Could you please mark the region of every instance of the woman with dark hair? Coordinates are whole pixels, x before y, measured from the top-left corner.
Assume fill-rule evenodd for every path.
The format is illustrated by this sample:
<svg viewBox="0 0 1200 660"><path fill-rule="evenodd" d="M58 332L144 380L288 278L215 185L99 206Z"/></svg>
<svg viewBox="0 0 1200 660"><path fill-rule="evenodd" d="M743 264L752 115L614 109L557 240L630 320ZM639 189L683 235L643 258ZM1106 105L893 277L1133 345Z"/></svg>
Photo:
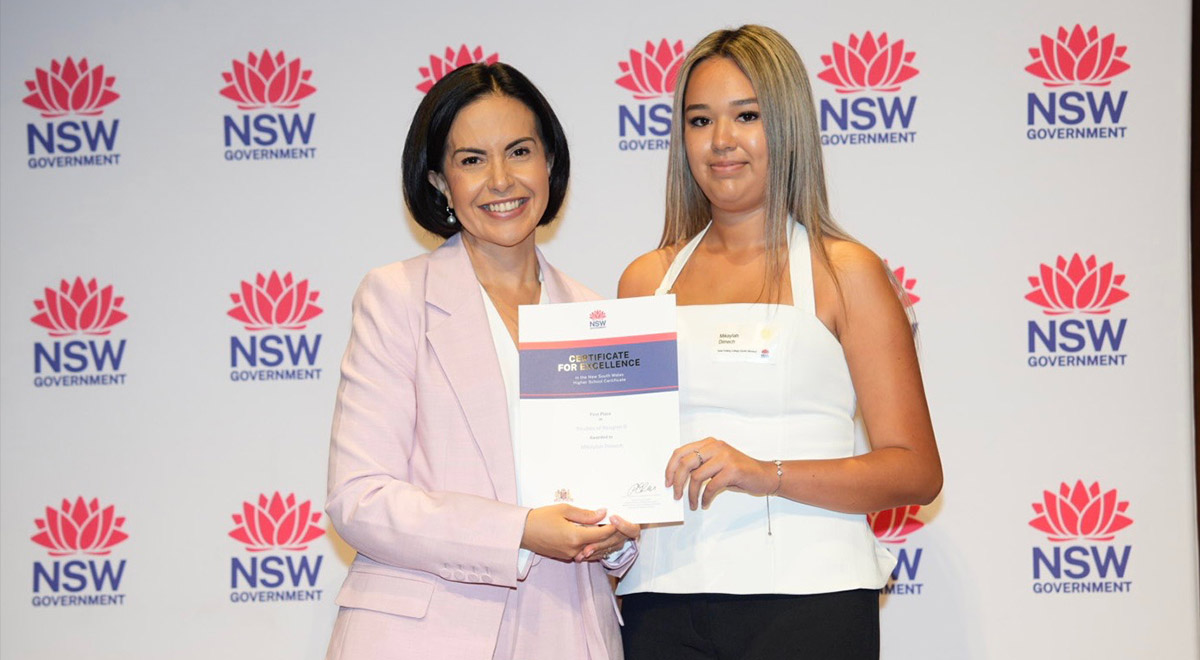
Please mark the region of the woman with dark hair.
<svg viewBox="0 0 1200 660"><path fill-rule="evenodd" d="M404 147L403 188L409 210L420 225L448 240L432 253L370 271L355 296L352 335L343 362L331 439L327 513L342 538L359 552L336 601L340 606L327 657L359 660L390 658L621 658L619 624L608 574L620 575L634 558L638 527L620 519L562 504L531 509L518 502L517 311L518 305L593 299L597 296L548 264L535 246L535 228L553 220L563 202L569 174L569 152L561 126L543 95L515 68L500 63L466 65L437 82L418 107Z"/></svg>
<svg viewBox="0 0 1200 660"><path fill-rule="evenodd" d="M775 30L751 25L708 34L683 61L676 90L668 169L666 221L660 248L635 260L621 277L621 297L675 293L678 304L681 429L684 441L665 465L665 483L689 502L683 525L644 530L638 560L621 582L627 658L636 659L764 658L869 659L879 655L878 596L896 562L875 540L864 513L931 501L941 489L942 473L909 323L884 262L838 227L829 213L815 108L806 70L794 48ZM859 412L870 444L856 442Z"/></svg>

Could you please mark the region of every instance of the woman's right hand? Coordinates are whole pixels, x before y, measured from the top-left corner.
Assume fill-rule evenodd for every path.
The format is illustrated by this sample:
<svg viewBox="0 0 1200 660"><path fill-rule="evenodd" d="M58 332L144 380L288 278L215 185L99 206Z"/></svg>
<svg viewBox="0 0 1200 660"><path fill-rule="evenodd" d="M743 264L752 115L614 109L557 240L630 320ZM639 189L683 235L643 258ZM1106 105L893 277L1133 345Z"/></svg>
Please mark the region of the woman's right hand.
<svg viewBox="0 0 1200 660"><path fill-rule="evenodd" d="M527 517L520 546L543 556L571 562L590 544L602 542L613 534L612 525L598 526L607 516L606 509L587 510L563 503L532 509Z"/></svg>

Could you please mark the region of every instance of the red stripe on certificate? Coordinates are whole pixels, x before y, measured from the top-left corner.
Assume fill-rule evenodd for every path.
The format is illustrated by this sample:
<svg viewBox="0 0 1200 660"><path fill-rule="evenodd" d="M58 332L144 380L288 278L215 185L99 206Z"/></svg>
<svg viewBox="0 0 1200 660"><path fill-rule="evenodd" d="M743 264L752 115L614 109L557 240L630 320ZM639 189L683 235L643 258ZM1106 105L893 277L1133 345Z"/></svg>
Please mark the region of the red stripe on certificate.
<svg viewBox="0 0 1200 660"><path fill-rule="evenodd" d="M580 398L605 395L631 394L636 393L660 391L673 391L678 389L677 385L657 387L607 391L583 391L568 393L550 393L538 394L522 393L520 398L544 398L567 397Z"/></svg>
<svg viewBox="0 0 1200 660"><path fill-rule="evenodd" d="M588 340L545 342L523 342L519 344L519 350L569 349L582 348L590 348L617 345L638 344L665 341L675 341L677 337L676 333L647 334L646 335Z"/></svg>

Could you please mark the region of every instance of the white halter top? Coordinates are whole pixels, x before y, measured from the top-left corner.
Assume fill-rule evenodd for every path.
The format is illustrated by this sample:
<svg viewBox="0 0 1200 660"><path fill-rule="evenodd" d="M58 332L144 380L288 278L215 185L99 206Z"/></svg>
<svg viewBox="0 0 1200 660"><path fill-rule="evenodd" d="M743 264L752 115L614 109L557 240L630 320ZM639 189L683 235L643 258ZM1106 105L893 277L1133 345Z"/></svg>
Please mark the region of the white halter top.
<svg viewBox="0 0 1200 660"><path fill-rule="evenodd" d="M681 442L687 443L711 436L725 441L754 458L764 460L844 458L860 453L865 447L856 445L856 397L841 345L816 315L809 242L803 226L793 222L788 237L793 306L751 303L679 306L678 324ZM662 593L803 594L884 587L896 561L876 540L863 515L839 513L776 497L771 498L771 536L768 532L767 498L726 491L717 496L708 510L685 510L684 524L649 528L642 532L639 557L619 584L618 593L658 592ZM666 294L706 233L707 227L679 252L655 294Z"/></svg>

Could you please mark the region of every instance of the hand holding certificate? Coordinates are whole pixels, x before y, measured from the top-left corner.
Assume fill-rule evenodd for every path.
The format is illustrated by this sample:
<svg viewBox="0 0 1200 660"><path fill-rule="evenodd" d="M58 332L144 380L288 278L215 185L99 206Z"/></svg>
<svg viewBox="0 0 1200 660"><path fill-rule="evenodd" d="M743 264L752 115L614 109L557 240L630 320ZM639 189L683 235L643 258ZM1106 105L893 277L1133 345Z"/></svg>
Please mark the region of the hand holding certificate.
<svg viewBox="0 0 1200 660"><path fill-rule="evenodd" d="M521 306L519 313L521 451L518 460L521 504L534 507L565 501L584 508L607 508L610 513L639 524L682 521L682 506L662 484L662 465L679 444L678 387L674 295L591 302Z"/></svg>

